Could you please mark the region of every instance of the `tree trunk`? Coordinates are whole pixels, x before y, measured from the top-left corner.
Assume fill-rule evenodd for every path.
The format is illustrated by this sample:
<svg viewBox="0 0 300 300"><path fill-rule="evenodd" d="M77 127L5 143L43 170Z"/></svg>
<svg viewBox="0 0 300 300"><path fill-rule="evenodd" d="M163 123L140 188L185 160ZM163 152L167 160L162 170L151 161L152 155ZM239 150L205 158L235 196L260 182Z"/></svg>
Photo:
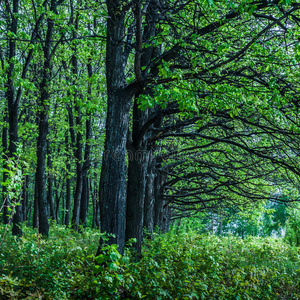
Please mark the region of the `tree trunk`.
<svg viewBox="0 0 300 300"><path fill-rule="evenodd" d="M37 190L37 200L39 212L39 232L44 236L48 237L49 226L48 217L49 219L48 210L47 194L46 183L46 148L47 144L48 122L48 115L47 108L43 107L44 99L48 99L45 96L41 97L41 102L42 109L39 115L39 125L38 130L39 134L37 144L37 166L36 173L37 171L36 183L38 187ZM45 89L46 85L45 84L43 93L47 93Z"/></svg>
<svg viewBox="0 0 300 300"><path fill-rule="evenodd" d="M164 222L168 220L163 218L167 218L167 206L164 200L163 199L163 186L166 179L166 174L160 171L158 171L158 173L155 178L155 185L154 183L155 190L155 194L154 215L154 228L158 227L161 232L165 232L165 226Z"/></svg>
<svg viewBox="0 0 300 300"><path fill-rule="evenodd" d="M96 181L97 183L97 176L95 172L94 181L93 179L94 183L92 187L92 180L90 180L90 190L92 194L91 196L93 205L93 213L92 228L100 228L100 220L99 222L100 208L98 198L98 191ZM96 168L96 162L94 168L95 170Z"/></svg>
<svg viewBox="0 0 300 300"><path fill-rule="evenodd" d="M35 188L34 199L34 203L33 220L33 228L39 228L39 217L38 200L38 189L37 176L37 172L35 175Z"/></svg>
<svg viewBox="0 0 300 300"><path fill-rule="evenodd" d="M74 198L74 203L72 221L72 228L76 231L78 231L79 222L80 214L80 206L82 194L83 180L82 167L82 163L78 160L78 156L77 158L76 167L76 175L77 173L76 182L76 186ZM83 146L80 146L78 150L78 151L82 150L81 147Z"/></svg>
<svg viewBox="0 0 300 300"><path fill-rule="evenodd" d="M86 121L86 134L85 151L84 155L83 174L83 185L81 202L80 213L80 223L85 227L86 225L88 209L89 199L89 181L87 177L88 171L90 164L90 153L91 151L90 140L92 136L91 125L91 112L87 110L87 117L88 117ZM93 74L92 65L89 63L87 66L88 75L90 80ZM89 83L88 88L88 93L90 99L91 97L92 90L91 87L91 83Z"/></svg>
<svg viewBox="0 0 300 300"><path fill-rule="evenodd" d="M62 192L62 213L61 220L62 220L61 224L64 225L65 223L65 201L64 192ZM58 215L58 210L56 206L57 213ZM63 190L64 188L64 184L62 188ZM58 217L57 219L59 219Z"/></svg>
<svg viewBox="0 0 300 300"><path fill-rule="evenodd" d="M52 66L51 62L52 52L52 39L54 28L54 20L49 17L47 20L47 29L46 38L43 51L44 57L43 75L40 87L41 94L40 99L39 126L38 127L37 154L37 178L38 190L37 188L38 196L39 220L39 231L42 235L47 237L49 232L48 212L48 208L46 188L46 159L47 145L48 123L48 114L49 106L47 103L50 97L49 86L50 86ZM56 0L51 0L50 9L52 12L56 12Z"/></svg>
<svg viewBox="0 0 300 300"><path fill-rule="evenodd" d="M8 147L7 134L8 132L7 127L8 121L7 112L5 112L4 119L4 124L2 130L2 139L3 157L2 155L3 161L3 168L7 168L6 162L8 153ZM8 224L10 220L10 215L9 210L10 204L10 200L7 194L7 188L5 184L3 184L2 187L3 210L3 224ZM4 183L7 181L8 177L7 173L3 171L3 177L2 182Z"/></svg>
<svg viewBox="0 0 300 300"><path fill-rule="evenodd" d="M128 148L128 158L129 162L128 169L127 202L126 211L126 232L125 241L135 238L137 241L134 245L136 252L141 253L141 248L143 236L144 214L145 195L146 187L146 175L148 170L149 154L147 147L145 136L140 137L140 133L148 116L147 111L141 111L138 107L137 99L136 97L133 109L133 119L132 142Z"/></svg>
<svg viewBox="0 0 300 300"><path fill-rule="evenodd" d="M28 184L29 176L27 175L25 175L24 178L22 194L22 201L23 217L23 221L27 221L28 219Z"/></svg>
<svg viewBox="0 0 300 300"><path fill-rule="evenodd" d="M106 127L106 134L105 149L103 157L100 184L100 201L101 231L115 235L109 237L108 244L117 244L119 252L123 254L125 238L125 220L126 198L126 162L125 157L127 135L127 131L129 119L130 97L123 92L125 91L118 91L110 91L108 95L108 109Z"/></svg>
<svg viewBox="0 0 300 300"><path fill-rule="evenodd" d="M80 223L85 229L87 220L88 204L89 197L88 194L89 193L88 186L88 179L86 175L85 175L83 179L82 196L81 200L80 215Z"/></svg>
<svg viewBox="0 0 300 300"><path fill-rule="evenodd" d="M125 220L126 198L126 144L129 120L129 114L132 95L124 88L126 85L124 68L123 47L124 27L125 12L119 10L119 0L107 1L108 12L109 18L107 18L106 70L107 92L107 109L105 151L103 155L99 194L100 198L101 231L115 235L109 237L108 244L117 244L119 252L123 254L125 238ZM101 249L101 245L99 246L98 253Z"/></svg>
<svg viewBox="0 0 300 300"><path fill-rule="evenodd" d="M50 150L50 143L48 139L47 144L47 164L49 173L48 174L48 181L47 200L50 210L50 217L53 221L56 220L56 217L54 209L53 189L53 177L51 173L52 165L52 160Z"/></svg>
<svg viewBox="0 0 300 300"><path fill-rule="evenodd" d="M155 165L156 161L151 152L150 154L150 158L149 158L147 174L146 183L145 197L144 214L144 227L146 228L147 232L151 234L153 232L154 226L154 208L155 196L154 191L155 169Z"/></svg>
<svg viewBox="0 0 300 300"><path fill-rule="evenodd" d="M85 152L84 156L83 173L83 183L82 194L80 212L80 223L85 227L86 225L88 209L89 199L89 185L87 175L90 163L90 153L91 125L91 116L89 112L88 114L88 118L86 121L86 137Z"/></svg>
<svg viewBox="0 0 300 300"><path fill-rule="evenodd" d="M132 142L128 149L128 156L129 160L128 173L127 198L126 221L126 241L132 238L136 238L137 242L134 246L137 253L141 253L141 248L143 236L144 217L145 207L145 202L147 181L148 165L151 154L147 146L147 139L150 127L144 130L145 123L148 121L148 110L142 111L138 108L138 101L139 93L136 92L133 113ZM148 47L144 49L142 47L143 40L149 40L155 36L156 28L157 13L154 8L157 5L151 0L148 3L146 17L146 25L144 30L142 24L142 15L141 0L134 1L134 14L136 25L136 41L135 64L134 68L137 81L143 83L142 67L146 67L150 64L154 49L154 47ZM147 212L147 218L150 216ZM146 205L149 206L149 201Z"/></svg>
<svg viewBox="0 0 300 300"><path fill-rule="evenodd" d="M8 58L9 64L7 72L6 97L8 102L9 136L9 158L15 160L17 156L18 132L18 121L19 111L20 97L15 95L14 78L14 73L15 65L13 61L16 55L16 44L15 40L10 38L8 48ZM15 35L17 34L18 21L17 17L16 17L19 11L19 0L13 0L12 5L12 14L10 13L11 9L8 2L6 5L7 14L11 16L11 21L9 30ZM22 236L22 229L20 228L20 224L23 220L22 215L22 209L21 205L17 205L14 209L12 235ZM11 199L12 204L17 202L19 198L18 195L15 195L15 199Z"/></svg>
<svg viewBox="0 0 300 300"><path fill-rule="evenodd" d="M64 223L67 226L69 226L70 217L70 213L71 195L71 189L70 174L71 170L70 159L69 149L70 151L69 142L69 134L70 133L66 132L65 141L66 150L67 154L66 167L67 171L66 176L66 209Z"/></svg>
<svg viewBox="0 0 300 300"><path fill-rule="evenodd" d="M136 238L137 241L134 245L135 249L139 254L141 251L142 242L143 236L144 214L145 188L146 190L146 175L148 164L148 152L139 150L135 151L130 152L133 154L133 157L129 159L128 174L127 200L126 217L126 242L132 238Z"/></svg>
<svg viewBox="0 0 300 300"><path fill-rule="evenodd" d="M63 190L63 186L60 193L59 192L59 186L60 182L56 180L54 180L55 194L55 217L58 225L59 221L59 212L60 200L61 198L64 199ZM64 201L63 199L62 208L64 211ZM64 217L62 217L63 223L64 221Z"/></svg>

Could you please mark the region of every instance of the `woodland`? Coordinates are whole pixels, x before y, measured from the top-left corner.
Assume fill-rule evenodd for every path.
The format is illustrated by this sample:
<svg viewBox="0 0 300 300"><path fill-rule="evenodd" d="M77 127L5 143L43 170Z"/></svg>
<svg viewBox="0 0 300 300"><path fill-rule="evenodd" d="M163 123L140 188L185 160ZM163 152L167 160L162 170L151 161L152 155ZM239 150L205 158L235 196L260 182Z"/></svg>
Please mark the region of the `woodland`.
<svg viewBox="0 0 300 300"><path fill-rule="evenodd" d="M300 2L289 0L0 0L0 134L2 187L0 197L0 299L300 299L300 152Z"/></svg>

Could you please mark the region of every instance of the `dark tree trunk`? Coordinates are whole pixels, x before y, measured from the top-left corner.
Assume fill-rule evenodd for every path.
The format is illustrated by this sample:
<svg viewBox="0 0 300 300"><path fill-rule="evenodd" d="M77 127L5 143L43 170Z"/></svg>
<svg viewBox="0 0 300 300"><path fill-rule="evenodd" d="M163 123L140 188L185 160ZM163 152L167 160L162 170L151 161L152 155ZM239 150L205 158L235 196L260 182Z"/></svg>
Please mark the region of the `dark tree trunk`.
<svg viewBox="0 0 300 300"><path fill-rule="evenodd" d="M64 225L65 223L65 199L64 192L62 192L62 213L61 220L62 220L61 224ZM58 215L58 210L56 207L57 213ZM64 189L64 186L63 187Z"/></svg>
<svg viewBox="0 0 300 300"><path fill-rule="evenodd" d="M47 164L49 172L48 177L48 181L47 200L50 210L50 217L53 221L56 220L56 217L54 209L53 189L53 177L51 173L52 165L52 160L50 150L50 143L51 142L47 141Z"/></svg>
<svg viewBox="0 0 300 300"><path fill-rule="evenodd" d="M109 234L113 234L115 236L110 236L108 243L111 244L117 244L119 252L123 254L125 238L125 220L126 198L126 163L125 156L128 124L129 118L130 99L129 95L124 94L124 91L110 91L108 95L108 107L106 129L105 151L103 157L100 184L100 201L101 231Z"/></svg>
<svg viewBox="0 0 300 300"><path fill-rule="evenodd" d="M100 223L99 219L100 213L100 208L98 198L98 187L97 189L98 184L96 184L97 180L97 176L95 172L94 181L93 179L94 184L92 186L92 180L90 180L90 190L92 194L91 195L93 206L93 213L92 228L100 228ZM95 164L94 168L96 169L97 165Z"/></svg>
<svg viewBox="0 0 300 300"><path fill-rule="evenodd" d="M30 176L26 175L24 177L23 187L22 196L23 199L22 200L23 217L23 221L27 221L28 219L28 211L29 207L28 198L28 183L29 177Z"/></svg>
<svg viewBox="0 0 300 300"><path fill-rule="evenodd" d="M88 184L88 179L86 175L85 175L83 179L83 183L82 194L80 212L80 223L84 228L86 227L88 208L89 193Z"/></svg>
<svg viewBox="0 0 300 300"><path fill-rule="evenodd" d="M66 178L66 209L64 223L67 226L69 226L70 217L70 213L71 195L71 186L70 175L71 171L70 158L69 150L70 152L69 141L69 134L70 133L66 132L65 143L67 154L66 167L67 171Z"/></svg>
<svg viewBox="0 0 300 300"><path fill-rule="evenodd" d="M2 139L3 157L2 155L3 161L3 168L7 169L6 161L8 157L8 145L7 136L8 132L7 128L8 122L7 112L5 112L4 119L4 123L2 131ZM5 184L3 184L2 187L3 210L3 222L4 224L8 224L10 220L10 215L9 210L10 204L10 200L7 194L7 188ZM2 182L4 183L7 181L8 177L7 173L3 171L3 177Z"/></svg>
<svg viewBox="0 0 300 300"><path fill-rule="evenodd" d="M110 16L107 20L106 69L107 91L107 110L106 131L105 150L103 155L99 194L100 198L101 231L114 235L109 238L108 244L117 244L119 252L123 254L125 238L125 220L126 198L126 144L129 120L129 114L132 95L124 88L126 85L124 68L123 49L123 45L122 41L124 36L124 24L125 12L119 10L119 1L115 0L111 1L107 1L108 15ZM100 251L100 246L98 252Z"/></svg>
<svg viewBox="0 0 300 300"><path fill-rule="evenodd" d="M95 218L95 223L96 227L100 229L101 225L100 227L100 219L99 221L100 213L100 204L98 200L98 195L96 199L95 197L96 203Z"/></svg>
<svg viewBox="0 0 300 300"><path fill-rule="evenodd" d="M33 205L32 201L28 201L29 203L28 207L27 220L27 225L29 228L30 224L30 219L31 221L30 217L31 219L32 207L32 203ZM28 198L29 200L29 197Z"/></svg>
<svg viewBox="0 0 300 300"><path fill-rule="evenodd" d="M167 227L169 215L168 206L168 204L164 201L163 196L163 192L164 184L166 180L167 176L164 172L158 171L154 181L155 193L154 214L154 228L158 227L161 232L165 232L165 228Z"/></svg>
<svg viewBox="0 0 300 300"><path fill-rule="evenodd" d="M79 224L80 218L80 212L81 202L83 183L83 173L82 154L83 150L82 139L82 134L80 130L78 130L75 142L75 133L71 133L72 142L73 150L75 155L76 163L76 185L74 197L74 203L72 219L72 228L76 231L78 231ZM71 60L72 66L73 80L73 84L76 85L77 78L79 73L78 69L77 48L76 44L72 47L74 52ZM70 22L74 27L72 35L75 40L78 28L79 17L79 13L77 12L74 19L75 8L73 0L71 3L71 15ZM77 102L77 98L82 96L75 91L74 100L75 107L76 113L76 124L77 128L82 128L82 114L80 106ZM72 107L69 110L69 120L74 124L73 118ZM74 131L74 127L72 127L70 122L70 129Z"/></svg>
<svg viewBox="0 0 300 300"><path fill-rule="evenodd" d="M39 134L37 144L37 168L36 173L37 171L36 183L38 187L37 190L37 199L39 215L39 232L44 236L48 236L49 226L48 217L49 219L48 210L47 194L46 183L46 148L47 144L48 122L48 114L47 109L44 104L44 100L47 99L47 96L43 95L40 102L42 109L39 115L39 125L38 130ZM46 81L45 83L42 94L47 93L46 89Z"/></svg>
<svg viewBox="0 0 300 300"><path fill-rule="evenodd" d="M37 176L37 172L35 175L35 188L34 199L34 203L33 220L33 228L38 228L39 226L39 217L38 200L38 189Z"/></svg>
<svg viewBox="0 0 300 300"><path fill-rule="evenodd" d="M133 111L133 119L132 142L128 149L128 158L129 162L128 169L127 202L126 213L126 232L125 241L127 242L129 239L136 238L137 242L134 244L135 250L139 253L141 252L141 248L143 236L144 214L144 209L146 185L146 176L148 167L149 155L149 151L147 151L147 145L144 137L140 139L140 131L147 117L147 113L141 111L138 107L137 101L135 101Z"/></svg>
<svg viewBox="0 0 300 300"><path fill-rule="evenodd" d="M47 21L47 30L45 42L43 50L44 58L44 62L42 80L40 86L41 95L40 98L39 126L38 127L37 154L37 173L38 197L39 219L39 231L42 235L47 237L49 232L49 226L48 217L49 219L48 208L46 186L46 159L47 145L48 123L48 114L49 106L47 103L50 97L49 88L51 77L52 66L51 61L52 54L52 38L54 30L54 19L48 18ZM56 12L56 7L57 5L56 0L51 0L50 9L52 12Z"/></svg>
<svg viewBox="0 0 300 300"><path fill-rule="evenodd" d="M86 121L86 136L85 151L84 155L83 174L83 184L82 195L80 213L80 223L85 227L86 225L88 209L89 199L89 187L87 175L90 164L90 150L91 152L90 140L92 136L91 125L91 114L89 110L87 113L88 117ZM89 77L90 78L91 78L93 74L92 66L90 63L87 65L87 69ZM91 96L91 83L89 83L88 90L88 94L90 98Z"/></svg>
<svg viewBox="0 0 300 300"><path fill-rule="evenodd" d="M149 160L148 165L147 175L146 182L145 198L144 213L144 227L146 228L147 232L151 234L153 232L154 226L154 208L155 196L154 191L155 169L155 165L156 161L151 151Z"/></svg>
<svg viewBox="0 0 300 300"><path fill-rule="evenodd" d="M146 187L146 174L148 163L148 159L146 151L144 152L138 150L136 151L132 151L134 158L129 161L128 174L127 200L126 217L126 241L132 238L136 238L137 242L134 244L135 250L139 253L141 252L141 248L143 236L144 212L145 189ZM145 157L138 158L140 154Z"/></svg>
<svg viewBox="0 0 300 300"><path fill-rule="evenodd" d="M87 120L86 123L86 141L84 158L83 171L83 182L82 195L80 213L80 223L85 227L86 225L88 209L89 199L89 187L87 175L88 169L90 164L89 159L90 161L90 149L91 129L91 116L89 115Z"/></svg>
<svg viewBox="0 0 300 300"><path fill-rule="evenodd" d="M148 165L151 154L147 145L147 139L150 133L150 128L144 129L145 124L148 120L148 110L142 111L138 108L138 98L139 94L137 92L135 99L133 110L132 142L128 148L128 156L129 160L128 173L127 198L126 221L126 241L132 238L136 238L137 242L134 246L137 253L141 253L143 234L145 203L146 191L148 175ZM157 15L154 7L158 6L151 0L148 3L146 17L146 25L143 30L142 26L141 0L135 1L134 13L136 24L136 34L137 46L135 56L135 73L137 81L143 82L142 68L149 65L153 55L154 47L148 47L142 50L142 45L143 41L148 41L155 36ZM148 201L146 206L149 206ZM147 218L150 216L147 213Z"/></svg>
<svg viewBox="0 0 300 300"><path fill-rule="evenodd" d="M7 74L6 93L6 97L8 102L9 136L9 157L15 161L17 153L18 133L18 121L19 111L20 97L16 96L14 84L14 73L15 65L13 60L16 55L16 45L15 40L9 38L8 53L8 58L9 64ZM9 7L9 3L6 3L6 8L7 12L11 17L11 21L9 30L14 34L18 33L17 32L18 22L17 16L19 9L19 0L12 0L12 15L11 12L11 8ZM22 229L20 228L20 224L23 220L22 216L22 209L21 205L17 205L14 209L12 235L22 236ZM11 199L11 204L15 204L19 199L18 195L15 195L14 199Z"/></svg>
<svg viewBox="0 0 300 300"><path fill-rule="evenodd" d="M91 195L93 210L92 224L92 228L95 228L96 226L96 217L97 219L96 213L97 215L96 206L97 201L98 203L97 196L97 192L96 194L92 186L92 180L90 180L90 187Z"/></svg>
<svg viewBox="0 0 300 300"><path fill-rule="evenodd" d="M8 45L8 58L9 66L7 70L7 75L6 94L8 102L9 124L9 154L10 158L15 158L16 154L18 139L18 125L19 109L20 101L22 93L22 87L18 87L17 93L15 93L14 80L14 70L15 66L14 59L16 55L16 45L15 40L9 38ZM15 35L17 34L18 20L19 0L14 0L10 1L5 1L6 13L11 17L11 21L9 31ZM12 231L13 235L22 236L22 231L19 225L23 218L22 217L23 210L20 204L15 209L15 213L13 219L13 227ZM23 65L21 77L23 79L25 79L30 63L32 59L33 52L33 48L29 49L25 60ZM44 18L45 13L42 13L37 20L31 35L31 42L34 43L38 35L39 26L41 25ZM43 5L45 6L47 4L47 0ZM12 8L11 10L10 4L12 2ZM16 198L20 198L16 194ZM11 199L12 201L15 199Z"/></svg>
<svg viewBox="0 0 300 300"><path fill-rule="evenodd" d="M55 217L58 224L59 222L59 212L60 200L61 198L64 199L63 190L63 188L62 187L60 194L59 191L59 187L60 181L54 180L55 194ZM64 211L64 201L63 199L62 208ZM64 216L62 219L64 223Z"/></svg>
<svg viewBox="0 0 300 300"><path fill-rule="evenodd" d="M76 187L74 197L74 203L72 221L72 227L75 231L79 231L78 230L80 215L80 209L82 193L83 181L82 164L81 162L82 158L82 154L78 153L77 153L76 157L77 158L76 167ZM77 142L77 151L78 152L82 151L82 148L81 139L76 138L78 142L80 140L80 146Z"/></svg>
<svg viewBox="0 0 300 300"><path fill-rule="evenodd" d="M164 233L168 232L170 228L171 222L171 209L169 205L166 201L164 201L163 210L162 219L161 232Z"/></svg>

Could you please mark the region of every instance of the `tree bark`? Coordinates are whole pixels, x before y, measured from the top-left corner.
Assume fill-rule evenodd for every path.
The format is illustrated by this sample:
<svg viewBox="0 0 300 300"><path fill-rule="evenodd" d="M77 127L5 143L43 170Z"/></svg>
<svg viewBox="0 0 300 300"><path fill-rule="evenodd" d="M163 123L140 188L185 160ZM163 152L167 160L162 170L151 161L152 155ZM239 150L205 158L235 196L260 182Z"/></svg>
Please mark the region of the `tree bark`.
<svg viewBox="0 0 300 300"><path fill-rule="evenodd" d="M132 142L128 149L128 158L129 162L128 169L127 202L126 211L126 231L125 242L135 237L136 241L134 246L137 253L141 252L142 241L143 237L144 213L145 196L146 186L146 176L148 168L149 154L147 147L147 142L144 135L140 140L140 132L147 118L147 111L143 112L138 108L137 98L135 101L133 111L133 119Z"/></svg>
<svg viewBox="0 0 300 300"><path fill-rule="evenodd" d="M50 150L50 143L48 139L47 144L47 162L48 170L49 170L47 183L48 183L47 197L47 201L50 209L50 217L54 222L56 219L56 217L54 209L53 189L53 177L51 173L52 165L52 160Z"/></svg>
<svg viewBox="0 0 300 300"><path fill-rule="evenodd" d="M164 218L167 218L167 213L168 213L167 209L167 205L164 200L163 197L163 186L166 179L166 174L160 171L158 171L154 181L155 193L154 215L154 228L158 227L161 232L165 232L165 226L164 222L165 222Z"/></svg>
<svg viewBox="0 0 300 300"><path fill-rule="evenodd" d="M44 62L42 80L40 86L41 95L40 96L40 101L39 124L38 129L37 152L37 183L38 187L37 191L38 197L39 219L39 232L44 236L48 237L49 230L49 226L48 217L49 219L48 208L46 186L46 159L47 145L48 123L48 114L49 106L47 103L50 97L49 86L52 69L51 58L54 53L51 53L52 49L52 40L54 29L54 19L48 18L47 21L47 30L45 42L43 49L44 58ZM54 13L56 10L57 5L56 0L51 0L50 9Z"/></svg>
<svg viewBox="0 0 300 300"><path fill-rule="evenodd" d="M29 176L25 174L24 179L22 193L22 201L23 217L23 221L27 221L28 219L28 205L29 207L28 198L28 184Z"/></svg>
<svg viewBox="0 0 300 300"><path fill-rule="evenodd" d="M3 161L3 168L7 168L6 159L7 161L8 149L8 145L7 136L8 132L7 128L8 120L7 113L5 110L4 117L4 124L2 130L2 139L3 157L2 155ZM8 224L10 220L9 208L10 206L10 200L7 194L7 188L5 184L3 184L2 187L3 210L3 224ZM8 177L6 172L3 172L3 177L2 182L4 183L7 181Z"/></svg>
<svg viewBox="0 0 300 300"><path fill-rule="evenodd" d="M80 223L85 227L86 225L88 209L89 199L89 181L87 177L89 166L90 168L90 153L91 151L90 140L92 136L91 121L91 112L87 110L86 130L86 134L85 151L84 155L83 174L83 183L82 194L80 212ZM87 69L89 78L91 78L93 74L92 66L90 63L87 65ZM89 82L88 91L89 98L91 98L91 91L92 93L91 84Z"/></svg>
<svg viewBox="0 0 300 300"><path fill-rule="evenodd" d="M154 191L155 169L155 163L156 161L151 152L150 154L150 158L149 158L147 174L146 183L145 195L144 216L144 227L146 228L147 232L151 234L153 232L154 226L154 208L155 196Z"/></svg>
<svg viewBox="0 0 300 300"><path fill-rule="evenodd" d="M127 131L129 119L130 97L124 91L110 90L108 96L108 110L106 126L106 132L105 151L103 157L100 184L100 201L101 231L115 235L109 237L108 244L117 244L119 252L123 254L125 238L125 220L126 198L126 162L125 157L127 135Z"/></svg>
<svg viewBox="0 0 300 300"><path fill-rule="evenodd" d="M34 203L33 220L33 228L39 228L39 217L38 200L38 188L37 177L37 173L35 173L35 188L34 199Z"/></svg>
<svg viewBox="0 0 300 300"><path fill-rule="evenodd" d="M106 1L107 5L109 18L107 18L106 70L107 92L107 109L105 151L103 155L99 194L100 198L101 231L115 235L109 237L108 244L117 244L119 252L123 254L125 238L125 220L126 198L126 144L129 120L129 114L132 95L125 89L126 83L125 78L123 52L124 47L122 42L124 35L124 27L125 12L119 10L120 2L119 0ZM100 241L99 253L103 241Z"/></svg>
<svg viewBox="0 0 300 300"><path fill-rule="evenodd" d="M8 102L9 136L9 158L15 160L17 154L18 134L18 121L19 111L20 97L16 96L14 84L14 73L15 65L13 60L16 55L16 44L15 40L10 38L8 48L8 58L9 64L7 74L6 93L6 97ZM16 35L17 33L18 22L17 15L19 11L19 0L13 0L12 5L12 14L10 14L10 10L9 3L6 3L6 7L7 13L11 17L11 21L9 30ZM17 205L14 209L12 235L22 236L22 230L20 227L20 223L23 221L22 216L22 209L21 205ZM19 198L18 195L15 195L15 199L11 199L12 204L17 202Z"/></svg>
<svg viewBox="0 0 300 300"><path fill-rule="evenodd" d="M80 130L82 127L82 114L80 106L78 103L76 103L77 98L81 96L76 91L75 94L74 101L76 113L76 124L77 128L76 141L72 138L72 143L73 147L76 145L74 152L76 160L76 185L74 199L74 203L72 221L72 228L76 231L78 231L80 218L80 211L84 176L83 171L82 154L83 150L82 139L82 134ZM74 51L71 61L72 65L73 80L73 84L76 85L76 81L79 73L78 70L77 47L75 44L73 51ZM75 29L73 32L73 38L76 38L76 31L78 30L79 14L78 11L74 21L74 11L75 9L73 1L71 1L71 24L74 25ZM70 121L73 123L72 107L69 110ZM74 130L74 126L73 128L69 127Z"/></svg>
<svg viewBox="0 0 300 300"><path fill-rule="evenodd" d="M71 188L70 171L71 173L70 157L69 150L70 152L69 139L69 134L70 133L66 132L65 141L66 150L67 154L66 167L67 171L66 178L66 210L65 214L64 225L69 226L70 217L70 213L71 195Z"/></svg>
<svg viewBox="0 0 300 300"><path fill-rule="evenodd" d="M146 182L146 175L148 164L148 152L139 150L130 152L134 155L133 160L129 159L128 176L127 201L126 216L126 242L132 238L136 238L137 242L133 245L137 253L141 252L142 241L143 237L144 211L145 196ZM142 157L139 158L140 154Z"/></svg>

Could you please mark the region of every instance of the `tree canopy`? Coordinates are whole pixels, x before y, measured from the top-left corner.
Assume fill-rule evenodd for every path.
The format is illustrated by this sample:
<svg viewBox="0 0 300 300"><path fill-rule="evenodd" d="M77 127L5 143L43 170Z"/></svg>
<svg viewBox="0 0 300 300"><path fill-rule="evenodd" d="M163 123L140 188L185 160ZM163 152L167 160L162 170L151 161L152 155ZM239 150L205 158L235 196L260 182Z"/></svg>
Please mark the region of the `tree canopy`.
<svg viewBox="0 0 300 300"><path fill-rule="evenodd" d="M157 225L161 231L167 231L172 220L201 212L224 214L254 206L261 207L270 201L283 203L299 201L299 74L299 45L300 3L286 0L261 1L163 0L101 1L67 0L0 0L0 48L2 149L3 183L2 194L4 224L13 223L13 234L22 236L21 224L26 221L46 237L49 233L49 219L55 220L78 231L87 225L88 214L92 215L92 225L109 234L108 241L104 239L100 243L117 244L122 254L126 242L134 238L136 251L141 252L144 227L151 233Z"/></svg>

